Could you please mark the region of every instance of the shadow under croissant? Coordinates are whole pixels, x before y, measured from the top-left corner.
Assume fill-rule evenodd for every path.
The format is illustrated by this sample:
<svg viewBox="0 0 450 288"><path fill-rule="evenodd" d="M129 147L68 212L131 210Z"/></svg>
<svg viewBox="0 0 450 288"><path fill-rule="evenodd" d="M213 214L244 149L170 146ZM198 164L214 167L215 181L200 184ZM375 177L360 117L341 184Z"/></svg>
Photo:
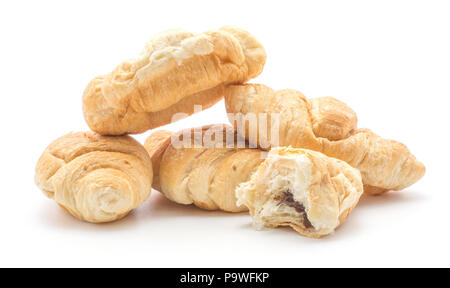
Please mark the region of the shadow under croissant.
<svg viewBox="0 0 450 288"><path fill-rule="evenodd" d="M151 198L138 208L131 212L125 217L120 220L114 222L98 224L93 224L81 221L72 216L53 203L49 202L46 205L50 206L40 209L42 217L46 222L59 229L79 230L90 231L97 230L109 231L129 229L139 224L160 218L208 218L248 217L247 221L238 227L247 231L254 230L251 218L247 212L237 213L231 213L220 211L211 211L203 210L193 205L182 205L171 201L157 191L153 190ZM423 197L414 191L405 190L391 192L375 196L367 195L363 195L359 203L347 220L332 234L320 239L320 242L331 240L336 241L347 238L347 234L353 236L364 229L364 224L359 219L359 214L364 212L365 209L382 209L387 205L399 205L403 203L423 201ZM263 233L262 237L292 237L298 241L298 238L310 239L302 236L289 227L279 227L275 229L269 229L261 231L255 231L255 233ZM315 241L318 239L311 239L310 240Z"/></svg>
<svg viewBox="0 0 450 288"><path fill-rule="evenodd" d="M232 213L218 210L214 211L209 211L201 209L193 205L184 205L173 202L168 199L160 193L155 193L154 199L152 199L151 204L148 211L152 211L150 213L152 218L161 217L200 217L203 219L208 217L213 218L213 217L222 219L232 217L241 217L244 219L242 224L235 227L252 233L262 233L265 235L255 234L255 237L260 236L262 241L266 236L278 238L281 237L292 237L293 241L298 241L299 238L312 241L317 240L299 236L297 232L289 227L281 227L274 229L269 229L261 231L256 231L252 223L252 219L248 212Z"/></svg>
<svg viewBox="0 0 450 288"><path fill-rule="evenodd" d="M377 210L381 211L387 207L390 206L394 207L406 203L419 202L424 202L424 197L418 192L407 189L409 190L393 191L379 195L363 195L358 204L347 219L341 226L337 228L335 232L320 239L309 238L303 237L290 227L280 227L273 229L268 229L262 231L264 237L282 237L281 234L286 235L297 236L303 239L308 239L313 241L310 243L321 243L329 241L337 242L340 241L347 241L348 236L353 238L358 234L362 235L363 232L367 227L361 215L369 210ZM240 225L240 228L245 229L253 229L251 221L247 223ZM299 242L297 243L304 244L303 242Z"/></svg>
<svg viewBox="0 0 450 288"><path fill-rule="evenodd" d="M66 212L66 211L57 205L54 205L54 203L48 202L46 205L50 206L40 209L41 217L44 221L50 225L59 229L92 231L95 230L118 230L127 229L136 225L139 219L132 210L127 216L126 216L120 220L114 222L106 223L96 223L96 224L83 221L80 220Z"/></svg>
<svg viewBox="0 0 450 288"><path fill-rule="evenodd" d="M244 216L248 214L248 212L237 213L233 213L216 210L212 211L204 210L193 205L185 205L176 203L171 201L157 191L153 190L152 194L152 198L148 206L149 217L184 217L227 217Z"/></svg>
<svg viewBox="0 0 450 288"><path fill-rule="evenodd" d="M363 214L367 212L368 213L378 212L382 213L386 208L390 207L395 210L397 206L415 202L418 203L424 202L424 198L421 194L411 190L404 190L400 191L392 191L379 195L367 195L363 194L358 204L352 212L344 224L338 228L333 234L321 239L326 239L336 241L344 240L351 235L354 239L354 235L363 235L368 228L367 222L365 222Z"/></svg>
<svg viewBox="0 0 450 288"><path fill-rule="evenodd" d="M413 190L408 189L400 191L390 191L386 193L378 195L367 195L363 194L356 208L356 209L370 206L381 206L378 208L382 209L382 206L391 205L399 203L416 202L424 202L424 197L419 193L415 193L417 192Z"/></svg>
<svg viewBox="0 0 450 288"><path fill-rule="evenodd" d="M97 223L95 224L82 221L74 217L57 205L49 202L47 207L40 209L42 218L47 222L53 226L64 229L99 230L115 230L128 229L140 223L149 221L160 218L176 218L199 217L203 218L212 217L221 217L246 216L247 212L237 213L231 213L220 211L211 211L203 210L193 205L182 205L171 201L157 191L153 190L149 199L139 207L131 212L123 218L114 222L104 223Z"/></svg>

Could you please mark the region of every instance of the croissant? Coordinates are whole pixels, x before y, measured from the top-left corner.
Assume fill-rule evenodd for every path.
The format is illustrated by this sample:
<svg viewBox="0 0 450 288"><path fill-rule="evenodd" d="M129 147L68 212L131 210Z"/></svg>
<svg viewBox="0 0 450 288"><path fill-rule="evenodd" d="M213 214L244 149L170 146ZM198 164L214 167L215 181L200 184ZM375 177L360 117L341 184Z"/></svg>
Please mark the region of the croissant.
<svg viewBox="0 0 450 288"><path fill-rule="evenodd" d="M246 136L251 143L256 142L262 149L269 149L273 146L290 146L318 151L335 158L343 160L352 166L360 170L365 188L365 192L369 194L379 194L391 190L401 190L411 185L420 179L425 173L425 167L411 153L406 146L396 141L384 139L367 129L357 129L357 118L355 112L345 104L331 97L324 97L307 100L302 93L294 90L285 90L275 91L265 85L252 85L232 85L226 88L225 97L226 107L230 120L238 130ZM251 115L256 118L257 136L250 139L251 129L247 122ZM259 120L267 120L266 126L261 125Z"/></svg>
<svg viewBox="0 0 450 288"><path fill-rule="evenodd" d="M314 238L319 238L331 233L344 222L358 202L363 192L363 185L359 171L343 161L309 150L280 147L271 149L266 160L260 165L249 181L241 184L236 190L238 204L243 204L248 207L253 219L254 226L259 229L264 227L273 228L280 226L290 226L302 235Z"/></svg>
<svg viewBox="0 0 450 288"><path fill-rule="evenodd" d="M233 27L224 27L220 29L199 34L194 34L181 30L172 30L161 33L151 39L136 59L124 62L109 74L94 78L88 85L84 92L83 99L83 109L86 122L92 130L103 135L121 135L127 133L141 133L153 128L167 124L180 119L195 112L194 105L201 105L203 109L208 108L223 98L224 89L227 84L245 82L261 73L266 59L266 54L262 45L251 35L246 31Z"/></svg>
<svg viewBox="0 0 450 288"><path fill-rule="evenodd" d="M150 196L153 175L152 170L151 159L143 146L129 136L111 137L101 136L92 132L80 132L68 134L54 141L47 147L38 161L36 168L35 181L46 196L54 200L66 211L80 220L95 223L115 221L122 218L145 201Z"/></svg>
<svg viewBox="0 0 450 288"><path fill-rule="evenodd" d="M156 131L147 138L144 145L151 157L154 169L154 179L153 188L161 192L169 199L177 203L186 205L193 204L200 208L208 210L221 210L229 212L238 212L247 211L246 206L236 205L235 189L239 184L249 180L252 173L263 160L262 151L257 149L246 149L244 141L242 148L238 148L238 140L231 126L214 125L184 130L177 133L166 131ZM204 140L203 135L210 137L212 141L207 144ZM183 145L175 146L175 140Z"/></svg>

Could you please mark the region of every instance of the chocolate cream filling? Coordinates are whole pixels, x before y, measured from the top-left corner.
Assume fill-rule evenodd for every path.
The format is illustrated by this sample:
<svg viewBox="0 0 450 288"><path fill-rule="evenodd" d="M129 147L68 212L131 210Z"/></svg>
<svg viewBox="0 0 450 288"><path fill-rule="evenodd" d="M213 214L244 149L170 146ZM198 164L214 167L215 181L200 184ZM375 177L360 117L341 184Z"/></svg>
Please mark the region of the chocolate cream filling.
<svg viewBox="0 0 450 288"><path fill-rule="evenodd" d="M282 193L284 194L278 199L276 200L279 200L279 205L285 205L289 207L293 208L301 215L302 219L302 223L304 227L308 229L313 228L315 228L313 226L307 217L306 211L304 206L300 203L296 201L295 202L294 196L290 190L288 190Z"/></svg>

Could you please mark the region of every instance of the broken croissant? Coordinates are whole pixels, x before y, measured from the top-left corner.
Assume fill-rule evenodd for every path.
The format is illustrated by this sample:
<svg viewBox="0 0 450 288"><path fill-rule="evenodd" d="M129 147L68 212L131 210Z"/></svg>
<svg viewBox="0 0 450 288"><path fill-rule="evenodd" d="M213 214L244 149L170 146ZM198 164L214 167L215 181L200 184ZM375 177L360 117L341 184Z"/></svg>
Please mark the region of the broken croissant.
<svg viewBox="0 0 450 288"><path fill-rule="evenodd" d="M103 135L120 135L128 133L141 133L153 128L164 125L183 117L195 113L194 105L201 105L203 109L208 108L223 98L224 88L228 84L245 82L261 73L266 59L266 54L262 45L247 31L233 27L224 27L217 30L198 34L194 34L181 30L170 30L159 34L151 39L136 59L124 62L110 73L93 79L88 85L84 92L83 99L83 109L86 122L92 130Z"/></svg>
<svg viewBox="0 0 450 288"><path fill-rule="evenodd" d="M95 223L115 221L127 215L132 209L136 208L146 200L150 194L153 175L152 170L151 159L143 146L129 136L111 137L101 136L92 132L81 132L68 134L54 141L47 147L38 161L36 168L35 181L47 197L54 199L60 206L73 216L85 221Z"/></svg>
<svg viewBox="0 0 450 288"><path fill-rule="evenodd" d="M359 171L343 161L326 156L318 152L303 149L285 148L272 148L268 155L267 159L263 162L252 176L250 181L243 183L236 190L239 205L243 204L248 207L253 218L254 225L258 230L264 227L273 228L280 226L290 226L304 236L316 238L322 237L331 233L343 223L358 202L363 192L363 186Z"/></svg>
<svg viewBox="0 0 450 288"><path fill-rule="evenodd" d="M301 234L310 237L321 237L334 231L346 218L358 202L363 190L360 172L343 161L329 157L317 152L302 149L284 148L272 148L267 159L263 150L246 148L247 144L238 137L231 127L219 125L184 130L177 133L166 131L157 131L150 135L145 144L154 165L154 178L153 187L163 193L168 199L181 204L193 204L207 210L221 210L232 212L250 211L258 228L290 225ZM212 139L211 143L204 139Z"/></svg>
<svg viewBox="0 0 450 288"><path fill-rule="evenodd" d="M229 212L237 212L248 211L245 206L236 205L235 188L240 184L250 179L251 174L263 160L262 151L255 149L245 149L245 140L242 144L243 148L238 148L236 135L231 126L213 125L184 130L177 133L166 131L156 131L147 138L144 145L151 157L154 169L154 179L153 188L160 191L169 199L177 203L186 205L193 204L200 208L208 210L221 210ZM205 142L206 136L212 142Z"/></svg>
<svg viewBox="0 0 450 288"><path fill-rule="evenodd" d="M268 149L273 146L290 146L318 151L335 158L343 160L352 166L360 170L365 188L365 192L369 194L378 194L391 190L400 190L411 185L420 179L425 174L425 167L410 152L405 145L395 141L383 139L369 130L365 129L357 129L357 120L355 112L345 104L331 97L314 98L309 100L305 98L303 94L294 90L285 90L275 91L265 85L252 85L232 85L226 88L225 99L226 107L231 121L235 127L245 127L239 132L249 138L250 133L247 121L252 115L260 120L267 116L267 125L262 126L260 121L256 121L257 139L253 138L249 139L252 144L255 140L260 147ZM278 129L278 133L272 132Z"/></svg>

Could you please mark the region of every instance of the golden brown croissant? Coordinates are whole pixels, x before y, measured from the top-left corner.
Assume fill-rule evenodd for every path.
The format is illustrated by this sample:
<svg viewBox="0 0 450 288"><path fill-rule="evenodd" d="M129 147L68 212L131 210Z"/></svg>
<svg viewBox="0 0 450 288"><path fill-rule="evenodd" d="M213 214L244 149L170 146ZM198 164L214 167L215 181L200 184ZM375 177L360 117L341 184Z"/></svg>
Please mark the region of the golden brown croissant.
<svg viewBox="0 0 450 288"><path fill-rule="evenodd" d="M261 148L269 149L273 146L290 146L309 149L321 152L329 156L343 160L352 166L360 170L365 188L365 192L371 194L377 194L392 190L400 190L411 185L420 179L425 174L425 167L410 152L405 145L395 141L383 139L369 130L365 129L356 129L357 120L355 112L342 102L330 97L324 97L307 100L300 92L293 90L285 90L275 91L265 85L247 85L232 85L226 88L225 97L227 111L231 122L237 127L246 127L240 131L249 137L251 130L246 121L252 116L263 121L264 112L268 115L265 127L256 122L258 136L248 139L252 143L256 141Z"/></svg>
<svg viewBox="0 0 450 288"><path fill-rule="evenodd" d="M85 90L83 98L84 115L87 123L92 130L104 135L119 135L127 133L140 133L152 128L167 124L178 119L173 119L174 115L178 113L189 115L195 112L194 105L202 105L203 109L210 107L222 98L225 85L232 83L243 83L260 74L265 63L266 55L263 46L248 32L238 28L230 27L224 27L220 29L199 34L194 34L181 30L171 30L160 34L151 39L136 59L124 62L109 74L97 77L91 81Z"/></svg>
<svg viewBox="0 0 450 288"><path fill-rule="evenodd" d="M214 125L193 129L189 129L176 133L165 131L157 131L150 135L144 145L151 157L154 169L154 182L153 187L163 193L168 199L181 204L192 204L207 210L221 210L231 212L247 211L246 206L236 206L235 188L241 183L250 179L251 174L263 160L262 151L255 149L245 149L245 140L243 144L243 148L239 148L238 141L232 127L220 125ZM204 140L204 134L213 140L207 144ZM174 145L174 139L183 145ZM208 135L209 131L213 133Z"/></svg>
<svg viewBox="0 0 450 288"><path fill-rule="evenodd" d="M92 132L80 132L67 134L51 143L45 150L37 163L35 179L36 183L47 196L55 200L61 207L74 216L82 220L95 223L115 221L125 216L132 210L144 202L150 196L153 175L152 170L151 159L143 146L129 136L111 137L101 136Z"/></svg>
<svg viewBox="0 0 450 288"><path fill-rule="evenodd" d="M332 233L337 227L343 223L357 203L363 192L363 185L359 171L343 161L334 158L328 157L321 153L303 149L285 148L271 148L266 160L261 164L255 173L251 176L251 180L240 185L236 190L236 194L240 203L248 207L253 218L254 225L259 229L265 227L274 228L278 226L290 226L304 236L318 238Z"/></svg>

